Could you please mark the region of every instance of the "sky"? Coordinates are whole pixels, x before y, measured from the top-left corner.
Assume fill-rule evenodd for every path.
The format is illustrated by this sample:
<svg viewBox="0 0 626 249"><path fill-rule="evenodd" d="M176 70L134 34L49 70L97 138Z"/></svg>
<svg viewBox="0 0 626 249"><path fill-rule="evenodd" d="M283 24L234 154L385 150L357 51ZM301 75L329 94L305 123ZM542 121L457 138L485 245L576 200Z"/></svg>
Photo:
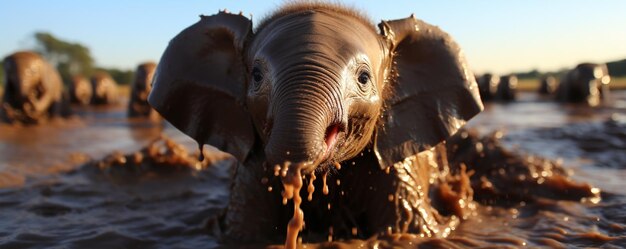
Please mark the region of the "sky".
<svg viewBox="0 0 626 249"><path fill-rule="evenodd" d="M463 49L471 68L478 73L492 72L500 74L530 70L551 71L571 67L582 62L604 62L626 58L626 0L541 0L507 1L483 0L479 1L443 0L434 1L410 0L345 0L340 2L364 10L376 25L380 20L401 19L414 13L416 17L441 28L453 36ZM2 0L0 11L0 56L4 57L18 50L32 49L35 45L33 34L39 31L49 32L61 39L80 43L89 47L98 66L132 69L141 62L158 61L169 40L186 27L198 21L199 14L212 15L225 8L232 12L242 11L246 16L252 15L253 24L283 3L283 0L276 1L152 0L135 0L131 1L111 0L106 1L44 0Z"/></svg>

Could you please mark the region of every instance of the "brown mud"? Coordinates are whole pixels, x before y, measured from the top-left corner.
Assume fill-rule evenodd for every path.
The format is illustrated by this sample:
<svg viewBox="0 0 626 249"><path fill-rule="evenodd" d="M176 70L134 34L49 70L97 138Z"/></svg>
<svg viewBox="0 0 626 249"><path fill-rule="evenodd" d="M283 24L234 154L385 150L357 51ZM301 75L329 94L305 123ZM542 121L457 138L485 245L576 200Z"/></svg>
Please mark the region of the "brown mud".
<svg viewBox="0 0 626 249"><path fill-rule="evenodd" d="M222 247L208 224L227 205L233 160L228 156L204 146L205 164L198 162L197 147L193 141L170 126L142 120L127 120L124 105L114 107L82 108L71 119L53 120L42 126L20 126L0 125L0 248L211 248ZM445 238L424 238L416 235L388 233L367 239L354 239L310 244L305 235L297 248L414 248L419 245L429 248L494 248L549 247L555 248L594 247L620 248L626 245L626 191L622 182L626 177L626 161L624 149L626 144L626 92L616 92L610 105L594 108L558 104L544 101L532 94L522 94L518 103L488 105L485 111L469 124L470 129L451 144L463 145L448 148L451 174L448 183L432 190L441 192L437 205L447 206L447 211L465 219ZM330 174L321 179L333 185L344 184ZM468 210L459 200L467 200L473 197L474 207ZM310 188L304 185L301 195L306 197ZM588 198L599 194L601 188L601 198Z"/></svg>

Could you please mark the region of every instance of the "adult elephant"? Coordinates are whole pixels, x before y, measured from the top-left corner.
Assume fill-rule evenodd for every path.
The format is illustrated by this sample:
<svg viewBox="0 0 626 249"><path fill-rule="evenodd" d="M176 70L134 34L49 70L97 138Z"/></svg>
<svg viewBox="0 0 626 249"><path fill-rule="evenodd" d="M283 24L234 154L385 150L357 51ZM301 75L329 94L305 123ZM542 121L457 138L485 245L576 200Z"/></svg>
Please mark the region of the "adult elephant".
<svg viewBox="0 0 626 249"><path fill-rule="evenodd" d="M91 104L98 105L102 105L113 104L117 102L118 98L118 88L117 84L109 74L103 71L99 71L94 74L91 78L91 84L93 91L92 99L91 100Z"/></svg>
<svg viewBox="0 0 626 249"><path fill-rule="evenodd" d="M542 77L540 81L540 86L538 90L538 93L544 95L550 95L555 94L556 91L558 87L559 82L557 80L554 76L549 75L549 76Z"/></svg>
<svg viewBox="0 0 626 249"><path fill-rule="evenodd" d="M170 42L159 63L148 101L162 116L201 144L210 144L235 156L240 162L235 171L228 208L219 223L226 242L275 241L286 231L290 248L305 220L307 238L325 238L329 232L335 237L366 237L383 232L408 232L430 236L445 236L459 219L439 213L431 204L429 188L440 181L440 169L425 159L432 158L431 148L448 137L483 108L474 78L458 46L449 35L438 28L412 17L380 22L378 30L356 11L333 5L315 3L289 4L270 15L253 31L251 21L243 16L221 12L212 16L201 16L200 21L184 30ZM302 189L302 175L308 176L310 185ZM301 202L301 197L309 191L310 201ZM314 178L333 179L329 185ZM283 205L291 197L294 204Z"/></svg>
<svg viewBox="0 0 626 249"><path fill-rule="evenodd" d="M91 101L92 96L93 92L92 86L89 80L82 76L73 76L71 84L70 91L71 102L77 104L84 105L88 105Z"/></svg>
<svg viewBox="0 0 626 249"><path fill-rule="evenodd" d="M477 82L479 89L481 98L483 102L491 101L495 98L499 83L500 83L500 76L489 73L486 73L479 77L478 76Z"/></svg>
<svg viewBox="0 0 626 249"><path fill-rule="evenodd" d="M19 122L27 124L32 124L40 122L54 116L65 115L69 114L66 96L63 91L63 86L61 78L57 70L36 53L28 51L22 51L11 54L4 59L3 65L5 73L5 84L4 95L2 105L2 119L7 122Z"/></svg>
<svg viewBox="0 0 626 249"><path fill-rule="evenodd" d="M496 95L496 99L502 101L508 102L509 101L513 101L516 99L517 95L517 88L518 80L516 76L512 75L505 75L507 76L502 76L499 83L497 87Z"/></svg>
<svg viewBox="0 0 626 249"><path fill-rule="evenodd" d="M147 99L150 92L152 88L151 84L156 67L156 63L150 62L146 62L148 63L143 63L138 66L135 72L135 78L132 84L131 96L129 102L128 109L128 113L127 111L129 117L158 117L158 113L156 113L152 107L148 104Z"/></svg>
<svg viewBox="0 0 626 249"><path fill-rule="evenodd" d="M600 104L602 99L606 99L609 94L609 90L610 76L606 64L582 63L569 71L561 78L558 90L557 91L557 100L563 102L580 103L584 103L590 106L596 106Z"/></svg>

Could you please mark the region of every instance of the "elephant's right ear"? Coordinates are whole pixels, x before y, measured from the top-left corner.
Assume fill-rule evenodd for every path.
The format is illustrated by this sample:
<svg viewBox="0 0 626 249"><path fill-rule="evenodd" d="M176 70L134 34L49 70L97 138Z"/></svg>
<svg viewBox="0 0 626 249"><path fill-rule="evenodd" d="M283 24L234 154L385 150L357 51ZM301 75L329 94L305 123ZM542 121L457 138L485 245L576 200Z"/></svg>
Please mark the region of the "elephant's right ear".
<svg viewBox="0 0 626 249"><path fill-rule="evenodd" d="M209 144L231 154L241 161L245 159L254 142L254 132L250 116L244 107L246 72L243 56L244 46L252 35L251 21L242 15L235 15L222 12L211 16L202 16L200 21L184 30L170 41L159 63L154 77L152 90L148 101L166 120L201 144Z"/></svg>
<svg viewBox="0 0 626 249"><path fill-rule="evenodd" d="M449 35L438 28L412 17L402 19L382 22L379 26L384 40L388 43L393 61L392 80L387 88L391 94L385 99L384 108L377 131L374 150L381 166L386 167L434 146L453 134L463 125L483 109L475 79L468 67L460 48Z"/></svg>

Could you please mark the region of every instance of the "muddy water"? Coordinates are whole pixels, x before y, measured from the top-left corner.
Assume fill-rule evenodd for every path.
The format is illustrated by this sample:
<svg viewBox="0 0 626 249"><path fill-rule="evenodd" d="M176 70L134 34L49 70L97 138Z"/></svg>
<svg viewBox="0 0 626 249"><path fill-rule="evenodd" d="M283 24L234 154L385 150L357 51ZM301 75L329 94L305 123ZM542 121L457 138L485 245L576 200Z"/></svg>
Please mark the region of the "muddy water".
<svg viewBox="0 0 626 249"><path fill-rule="evenodd" d="M205 153L215 165L208 168L194 161L197 155L194 142L173 128L140 120L126 120L123 104L115 108L80 109L77 116L68 120L55 120L39 127L19 127L0 125L0 248L211 248L220 246L207 224L228 202L229 175L232 161L206 148ZM509 104L492 104L469 125L483 134L495 134L512 153L520 155L536 155L560 162L579 181L589 182L603 191L601 201L558 201L540 197L531 202L510 203L506 205L478 205L473 217L463 222L445 239L426 239L407 234L391 234L369 239L316 244L306 244L307 248L326 247L414 247L418 245L449 248L484 247L595 247L600 246L620 248L626 245L626 189L623 180L626 176L626 92L617 92L610 105L594 109L571 105L561 105L545 101L532 94L522 94L520 102ZM149 147L163 133L186 148L189 153L164 141ZM177 160L167 161L174 156Z"/></svg>

